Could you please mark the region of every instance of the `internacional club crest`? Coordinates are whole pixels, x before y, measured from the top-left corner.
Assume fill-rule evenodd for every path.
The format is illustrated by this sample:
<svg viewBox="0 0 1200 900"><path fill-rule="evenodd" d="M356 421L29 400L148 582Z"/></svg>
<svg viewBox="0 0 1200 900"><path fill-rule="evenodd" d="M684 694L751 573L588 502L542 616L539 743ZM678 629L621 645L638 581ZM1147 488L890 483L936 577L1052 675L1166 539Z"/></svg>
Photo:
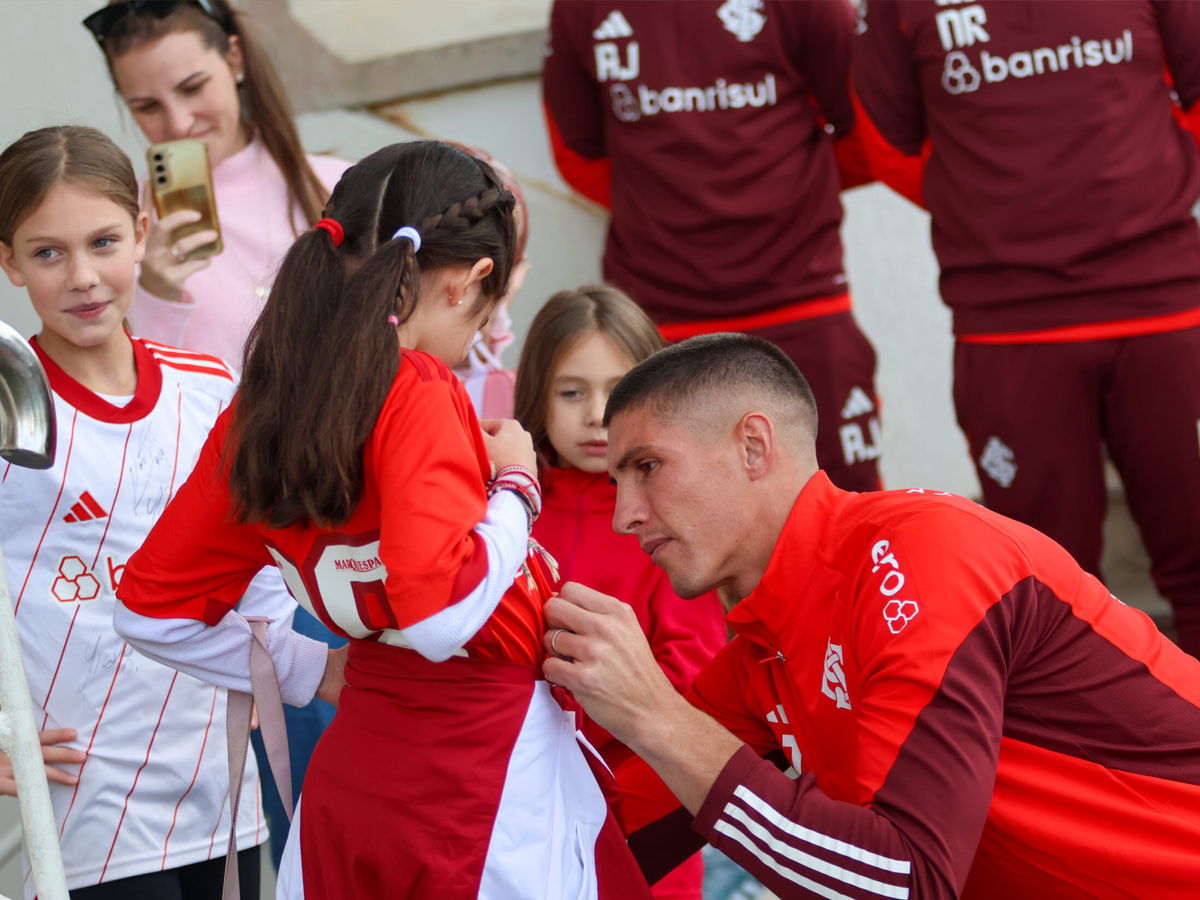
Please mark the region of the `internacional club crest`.
<svg viewBox="0 0 1200 900"><path fill-rule="evenodd" d="M732 33L741 42L750 42L757 36L765 25L766 19L761 11L764 5L763 0L726 0L716 12L727 30Z"/></svg>

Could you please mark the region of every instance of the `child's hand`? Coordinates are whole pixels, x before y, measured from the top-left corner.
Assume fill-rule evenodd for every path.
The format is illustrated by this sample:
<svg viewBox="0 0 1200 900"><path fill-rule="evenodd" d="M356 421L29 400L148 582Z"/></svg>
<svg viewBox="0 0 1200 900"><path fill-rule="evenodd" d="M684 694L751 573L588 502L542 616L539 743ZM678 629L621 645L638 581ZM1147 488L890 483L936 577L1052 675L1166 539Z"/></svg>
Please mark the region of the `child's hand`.
<svg viewBox="0 0 1200 900"><path fill-rule="evenodd" d="M211 264L211 259L185 260L186 254L217 239L218 233L212 230L201 231L172 243L170 237L172 232L182 226L196 222L201 218L201 213L195 210L180 210L150 224L145 254L141 264L139 283L144 290L158 298L177 302L182 299L183 285L187 278Z"/></svg>
<svg viewBox="0 0 1200 900"><path fill-rule="evenodd" d="M329 649L327 653L327 664L325 672L314 696L337 707L341 689L347 685L344 672L348 656L348 645L337 649Z"/></svg>
<svg viewBox="0 0 1200 900"><path fill-rule="evenodd" d="M48 764L53 763L61 764L65 763L82 764L87 758L85 751L55 746L76 739L77 733L75 729L66 728L41 731L39 736L42 747L42 753L48 782L74 786L78 781L78 777ZM12 762L8 756L0 751L0 795L17 796L17 790Z"/></svg>
<svg viewBox="0 0 1200 900"><path fill-rule="evenodd" d="M537 460L531 436L517 421L509 419L485 419L480 422L489 458L497 471L507 466L521 466L536 474L537 468Z"/></svg>

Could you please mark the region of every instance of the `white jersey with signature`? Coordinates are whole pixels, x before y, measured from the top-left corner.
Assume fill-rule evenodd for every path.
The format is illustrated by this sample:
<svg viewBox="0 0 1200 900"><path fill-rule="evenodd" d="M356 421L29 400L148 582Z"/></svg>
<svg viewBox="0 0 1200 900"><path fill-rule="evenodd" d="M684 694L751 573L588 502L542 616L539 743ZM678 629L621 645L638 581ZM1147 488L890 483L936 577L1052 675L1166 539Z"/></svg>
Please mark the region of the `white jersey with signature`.
<svg viewBox="0 0 1200 900"><path fill-rule="evenodd" d="M216 358L134 339L138 384L133 398L104 398L74 381L35 346L52 384L57 426L56 460L51 470L35 471L0 463L0 537L38 729L75 728L79 735L69 746L89 753L82 766L61 766L80 775L78 786L50 785L68 885L72 889L224 856L229 833L226 692L137 654L112 628L115 591L128 558L138 549L167 503L186 479L215 420L234 395L235 380L227 366ZM295 607L275 569L259 574L243 602L242 612L267 616L286 626ZM253 847L267 838L254 755L248 755L237 834L239 848ZM26 860L25 898L35 896Z"/></svg>

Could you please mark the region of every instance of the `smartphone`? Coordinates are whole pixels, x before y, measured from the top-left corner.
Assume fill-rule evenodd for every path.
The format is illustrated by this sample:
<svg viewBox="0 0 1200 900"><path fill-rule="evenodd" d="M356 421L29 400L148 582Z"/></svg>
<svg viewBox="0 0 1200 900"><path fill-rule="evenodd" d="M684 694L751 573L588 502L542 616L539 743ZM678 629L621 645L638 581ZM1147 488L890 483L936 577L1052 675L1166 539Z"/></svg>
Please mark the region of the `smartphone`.
<svg viewBox="0 0 1200 900"><path fill-rule="evenodd" d="M159 219L178 211L186 209L198 211L202 216L200 220L174 230L171 235L172 243L190 235L205 230L214 230L219 234L216 240L193 250L184 259L206 258L221 253L223 248L206 144L200 139L191 138L156 144L147 149L147 159L155 207Z"/></svg>

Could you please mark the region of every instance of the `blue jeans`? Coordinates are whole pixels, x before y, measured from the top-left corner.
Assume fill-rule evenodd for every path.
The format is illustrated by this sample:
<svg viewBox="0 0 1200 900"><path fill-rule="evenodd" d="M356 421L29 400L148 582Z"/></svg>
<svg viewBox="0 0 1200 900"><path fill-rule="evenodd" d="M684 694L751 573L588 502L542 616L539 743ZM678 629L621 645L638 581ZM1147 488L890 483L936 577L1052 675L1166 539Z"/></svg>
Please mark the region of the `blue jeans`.
<svg viewBox="0 0 1200 900"><path fill-rule="evenodd" d="M333 718L336 708L324 701L314 698L306 707L299 708L284 704L284 710L289 749L293 797L293 804L299 796L310 757L320 737ZM290 824L269 766L260 732L256 730L251 735L251 741L258 763L261 781L264 809L270 831L271 856L277 871L287 838ZM303 608L297 608L292 628L300 634L326 643L333 649L347 644L347 639L336 635Z"/></svg>

